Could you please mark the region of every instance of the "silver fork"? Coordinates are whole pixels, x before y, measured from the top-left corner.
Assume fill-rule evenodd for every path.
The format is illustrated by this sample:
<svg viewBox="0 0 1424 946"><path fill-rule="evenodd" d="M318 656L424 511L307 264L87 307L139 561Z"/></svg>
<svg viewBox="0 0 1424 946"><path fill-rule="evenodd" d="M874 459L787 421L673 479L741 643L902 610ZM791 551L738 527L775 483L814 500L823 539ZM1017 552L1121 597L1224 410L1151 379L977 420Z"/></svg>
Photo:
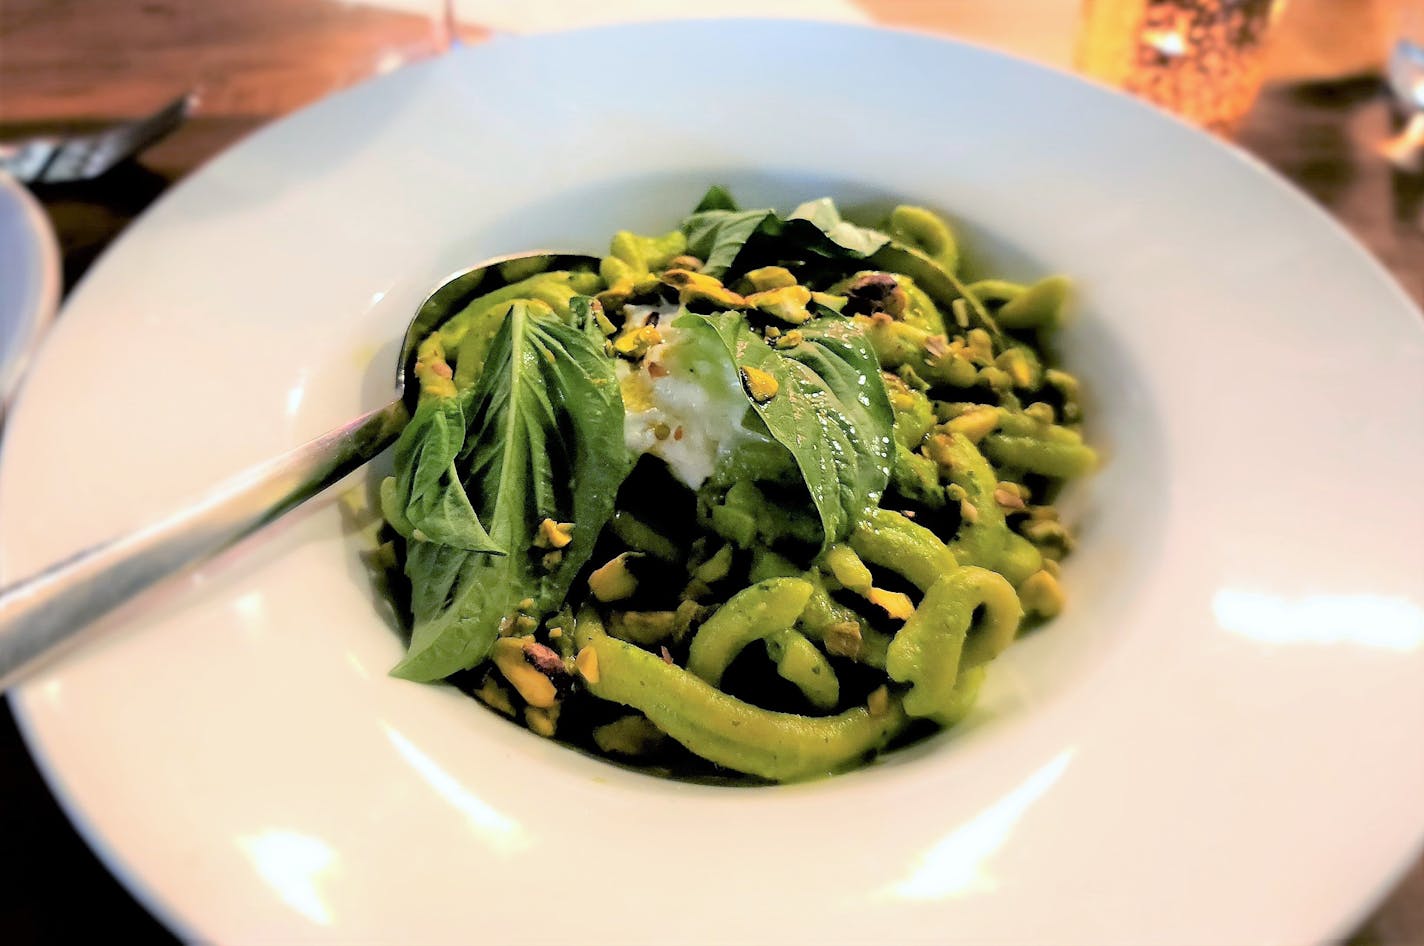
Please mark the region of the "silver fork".
<svg viewBox="0 0 1424 946"><path fill-rule="evenodd" d="M19 142L0 144L0 170L27 184L62 184L89 180L102 176L122 161L147 148L179 127L197 102L197 94L189 92L173 100L147 117L113 126L96 133L63 137L39 137Z"/></svg>

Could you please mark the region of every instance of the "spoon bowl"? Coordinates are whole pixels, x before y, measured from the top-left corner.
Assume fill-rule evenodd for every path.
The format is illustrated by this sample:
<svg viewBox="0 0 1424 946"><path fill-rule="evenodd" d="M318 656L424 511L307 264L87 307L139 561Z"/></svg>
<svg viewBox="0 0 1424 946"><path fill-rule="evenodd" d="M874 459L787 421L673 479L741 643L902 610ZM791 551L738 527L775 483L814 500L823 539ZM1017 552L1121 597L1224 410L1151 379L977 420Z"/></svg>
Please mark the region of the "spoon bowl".
<svg viewBox="0 0 1424 946"><path fill-rule="evenodd" d="M84 551L0 591L0 691L78 639L79 633L96 619L183 568L209 558L326 489L385 450L396 439L411 417L419 385L410 383L419 342L478 297L513 284L535 272L598 264L595 256L541 251L493 258L452 275L426 297L406 328L396 366L394 400L278 457L238 474L197 502L158 521Z"/></svg>

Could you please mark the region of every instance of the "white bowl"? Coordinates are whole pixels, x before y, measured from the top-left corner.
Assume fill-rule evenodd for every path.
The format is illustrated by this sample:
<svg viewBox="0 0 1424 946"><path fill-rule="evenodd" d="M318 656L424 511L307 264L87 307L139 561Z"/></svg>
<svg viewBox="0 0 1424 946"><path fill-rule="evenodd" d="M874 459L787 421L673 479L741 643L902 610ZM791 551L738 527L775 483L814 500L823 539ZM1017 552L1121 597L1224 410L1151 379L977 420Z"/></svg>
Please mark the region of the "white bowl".
<svg viewBox="0 0 1424 946"><path fill-rule="evenodd" d="M360 559L359 519L329 498L112 619L102 637L12 694L32 748L77 825L125 883L181 935L223 942L725 942L1224 943L1309 942L1341 933L1410 859L1424 831L1424 546L1424 495L1417 488L1424 424L1424 338L1418 314L1366 253L1295 192L1241 154L1129 99L1012 58L924 36L830 25L720 22L637 26L493 42L382 78L270 127L182 184L133 228L76 291L12 417L0 483L0 543L8 579L166 511L232 472L312 436L387 397L396 339L419 298L445 273L494 254L550 245L598 251L614 229L669 227L710 181L728 184L745 203L787 206L828 192L850 206L912 199L950 212L983 270L1017 278L1066 271L1081 285L1081 318L1064 336L1066 359L1092 389L1093 435L1111 461L1079 496L1083 543L1066 571L1069 612L996 663L982 706L968 724L854 774L790 788L730 789L660 781L587 758L507 724L456 691L387 678L402 648L375 608Z"/></svg>
<svg viewBox="0 0 1424 946"><path fill-rule="evenodd" d="M25 188L8 174L0 173L0 418L4 413L4 402L19 382L32 352L56 310L61 282L61 266L58 245L44 211Z"/></svg>

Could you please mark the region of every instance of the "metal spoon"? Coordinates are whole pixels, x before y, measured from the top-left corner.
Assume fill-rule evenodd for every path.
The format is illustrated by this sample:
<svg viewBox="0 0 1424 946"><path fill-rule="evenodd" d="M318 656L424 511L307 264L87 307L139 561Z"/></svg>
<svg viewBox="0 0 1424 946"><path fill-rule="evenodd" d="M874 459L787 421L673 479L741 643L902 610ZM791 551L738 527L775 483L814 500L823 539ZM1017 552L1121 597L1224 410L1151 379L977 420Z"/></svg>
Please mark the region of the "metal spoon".
<svg viewBox="0 0 1424 946"><path fill-rule="evenodd" d="M7 687L70 642L87 625L180 569L213 556L327 488L383 451L394 441L409 419L418 386L409 383L419 341L478 296L506 285L501 264L538 258L552 271L597 262L593 257L544 251L495 258L454 275L427 297L406 329L396 369L394 400L277 458L249 469L220 485L206 498L155 523L82 552L16 584L0 589L0 690Z"/></svg>

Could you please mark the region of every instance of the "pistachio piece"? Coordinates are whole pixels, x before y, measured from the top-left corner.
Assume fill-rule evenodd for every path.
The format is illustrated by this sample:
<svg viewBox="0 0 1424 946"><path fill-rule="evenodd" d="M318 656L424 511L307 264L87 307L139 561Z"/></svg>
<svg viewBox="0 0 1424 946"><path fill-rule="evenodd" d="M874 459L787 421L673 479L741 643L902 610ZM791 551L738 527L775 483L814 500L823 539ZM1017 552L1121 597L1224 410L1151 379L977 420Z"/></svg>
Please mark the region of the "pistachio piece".
<svg viewBox="0 0 1424 946"><path fill-rule="evenodd" d="M746 297L746 304L760 312L787 323L798 325L807 321L812 317L807 307L811 299L811 293L804 286L792 285L760 291Z"/></svg>
<svg viewBox="0 0 1424 946"><path fill-rule="evenodd" d="M717 278L685 269L671 269L662 274L661 282L678 290L680 302L685 305L701 301L709 302L724 309L737 309L745 307L746 301L742 296L728 289Z"/></svg>
<svg viewBox="0 0 1424 946"><path fill-rule="evenodd" d="M551 708L572 687L572 677L556 652L530 638L501 638L496 641L492 653L492 659L497 669L531 707Z"/></svg>
<svg viewBox="0 0 1424 946"><path fill-rule="evenodd" d="M759 404L765 403L775 396L779 389L779 383L776 378L767 372L751 366L747 366L740 369L740 375L744 388L753 401Z"/></svg>
<svg viewBox="0 0 1424 946"><path fill-rule="evenodd" d="M847 301L841 313L848 315L884 313L894 319L902 318L908 306L908 296L892 274L880 272L871 272L858 275L846 286L844 291Z"/></svg>
<svg viewBox="0 0 1424 946"><path fill-rule="evenodd" d="M796 278L787 268L772 265L759 268L747 272L744 278L756 293L794 286L798 283Z"/></svg>
<svg viewBox="0 0 1424 946"><path fill-rule="evenodd" d="M627 564L630 553L625 552L616 556L591 574L588 580L590 589L598 600L605 603L624 599L629 597L636 591L638 583L636 578L629 570Z"/></svg>

